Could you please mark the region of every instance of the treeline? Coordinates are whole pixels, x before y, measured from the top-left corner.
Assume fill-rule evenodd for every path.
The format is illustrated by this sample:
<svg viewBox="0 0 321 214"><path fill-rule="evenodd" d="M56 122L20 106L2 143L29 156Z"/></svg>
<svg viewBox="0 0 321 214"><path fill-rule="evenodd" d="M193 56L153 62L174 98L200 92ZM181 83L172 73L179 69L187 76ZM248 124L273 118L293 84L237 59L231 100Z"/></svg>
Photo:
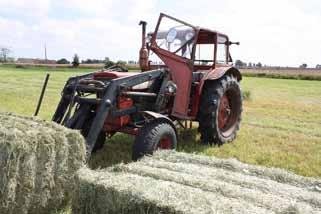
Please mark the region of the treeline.
<svg viewBox="0 0 321 214"><path fill-rule="evenodd" d="M81 60L81 63L84 64L106 64L106 62L111 62L115 64L134 64L138 63L135 61L129 60L131 61L118 60L114 62L115 61L110 60L110 58L108 57L104 57L106 58L102 60L98 59L91 59Z"/></svg>
<svg viewBox="0 0 321 214"><path fill-rule="evenodd" d="M106 68L107 67L110 67L114 65L127 66L125 65L131 64L129 65L136 64L137 64L137 62L132 60L128 61L120 60L116 61L112 61L109 57L105 57L103 60L97 59L90 59L80 60L79 56L76 53L73 57L73 58L72 62L70 62L66 59L64 58L57 60L57 64L71 64L74 66L72 67L77 67L81 64L104 64Z"/></svg>
<svg viewBox="0 0 321 214"><path fill-rule="evenodd" d="M260 62L257 63L253 62L244 62L241 60L236 60L234 64L237 68L263 68L261 67L268 68L274 68L278 69L283 68L297 68L304 69L308 68L308 67L307 63L303 63L301 64L297 67L291 67L285 66L287 67L276 66L264 65ZM315 69L321 69L321 64L317 64L315 67Z"/></svg>
<svg viewBox="0 0 321 214"><path fill-rule="evenodd" d="M240 60L236 60L234 64L235 66L239 68L252 67L257 67L259 68L263 66L261 62L255 63L251 62L247 63Z"/></svg>

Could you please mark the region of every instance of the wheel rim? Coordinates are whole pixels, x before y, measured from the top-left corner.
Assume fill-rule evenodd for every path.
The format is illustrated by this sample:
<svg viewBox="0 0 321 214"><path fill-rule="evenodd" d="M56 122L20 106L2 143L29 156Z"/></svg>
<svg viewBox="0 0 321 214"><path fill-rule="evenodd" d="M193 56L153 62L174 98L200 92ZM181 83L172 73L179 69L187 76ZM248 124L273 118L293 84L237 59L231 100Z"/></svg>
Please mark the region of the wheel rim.
<svg viewBox="0 0 321 214"><path fill-rule="evenodd" d="M228 137L233 132L236 127L238 121L240 104L239 105L238 99L238 95L236 91L234 90L227 90L221 98L219 107L218 112L218 127L221 133L224 137Z"/></svg>
<svg viewBox="0 0 321 214"><path fill-rule="evenodd" d="M172 144L170 138L167 136L163 136L160 140L158 144L158 147L156 148L163 149L169 149L173 148L171 146Z"/></svg>

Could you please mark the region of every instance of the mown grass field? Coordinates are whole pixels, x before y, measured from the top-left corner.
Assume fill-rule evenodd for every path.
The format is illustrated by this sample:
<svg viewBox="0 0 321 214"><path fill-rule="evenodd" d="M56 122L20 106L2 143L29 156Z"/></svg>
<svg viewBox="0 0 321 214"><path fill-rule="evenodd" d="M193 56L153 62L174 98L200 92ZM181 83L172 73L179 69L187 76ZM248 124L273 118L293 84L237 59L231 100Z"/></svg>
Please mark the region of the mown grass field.
<svg viewBox="0 0 321 214"><path fill-rule="evenodd" d="M241 70L244 76L251 77L264 77L280 79L287 79L308 80L315 80L320 81L321 79L321 70L319 69L309 69L289 68L261 68L257 68L247 69L245 68Z"/></svg>
<svg viewBox="0 0 321 214"><path fill-rule="evenodd" d="M321 81L293 80L244 77L241 85L243 89L251 91L251 100L244 102L243 122L237 138L234 142L218 147L205 147L199 145L199 136L196 132L196 128L185 132L180 131L180 139L179 150L224 158L234 157L243 162L287 169L301 175L321 177ZM45 68L29 68L21 69L0 66L0 111L8 111L31 116L34 112L45 74ZM133 138L121 133L106 141L104 149L95 154L89 164L94 168L108 166L115 163L130 161ZM39 117L49 121L59 100L62 87L69 76L75 75L91 70L89 69L77 69L53 68L49 70L51 75Z"/></svg>

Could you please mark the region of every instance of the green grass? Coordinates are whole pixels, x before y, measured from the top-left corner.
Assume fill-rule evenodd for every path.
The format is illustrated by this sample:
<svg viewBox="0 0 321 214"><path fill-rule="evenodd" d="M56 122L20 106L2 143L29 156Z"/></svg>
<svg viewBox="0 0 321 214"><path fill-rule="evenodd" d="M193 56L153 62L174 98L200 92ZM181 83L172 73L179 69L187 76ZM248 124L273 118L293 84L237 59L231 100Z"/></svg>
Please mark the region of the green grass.
<svg viewBox="0 0 321 214"><path fill-rule="evenodd" d="M103 67L91 68L85 67L79 66L81 67L74 68L69 65L58 67L53 66L33 65L24 65L17 64L19 65L11 64L0 64L0 71L28 71L33 72L37 71L54 72L59 72L57 71L66 72L84 72L101 69Z"/></svg>
<svg viewBox="0 0 321 214"><path fill-rule="evenodd" d="M241 85L244 90L250 92L250 99L244 102L243 118L240 131L236 140L220 147L203 146L199 145L199 137L195 128L187 131L180 131L179 151L192 152L223 158L233 157L243 162L287 169L301 175L321 177L321 83L316 81L244 77ZM26 115L32 115L36 105L45 73L43 68L33 68L17 69L13 67L0 67L0 111L8 111ZM89 164L93 168L105 167L120 162L129 162L131 158L131 149L133 138L123 134L118 134L112 138L108 140L104 148L95 154ZM51 117L60 98L60 93L64 84L68 77L88 71L88 69L69 69L65 70L50 69L51 75L39 117L49 120Z"/></svg>
<svg viewBox="0 0 321 214"><path fill-rule="evenodd" d="M53 70L66 71L70 71L74 70L75 68L73 68L71 64L19 64L11 63L1 64L0 62L0 66L2 67L11 68L25 69L30 70ZM78 70L97 70L102 69L105 65L101 63L97 64L80 64L79 67L76 68ZM126 68L129 70L137 70L139 69L139 65L126 64L122 66Z"/></svg>
<svg viewBox="0 0 321 214"><path fill-rule="evenodd" d="M253 71L241 70L243 76L248 77L259 77L266 78L285 79L305 80L312 80L321 81L321 72L319 71L312 72L302 71L297 71L291 72L291 69L288 73L284 71L282 73L282 70L278 72L274 73L271 73L267 71L265 73L264 70Z"/></svg>

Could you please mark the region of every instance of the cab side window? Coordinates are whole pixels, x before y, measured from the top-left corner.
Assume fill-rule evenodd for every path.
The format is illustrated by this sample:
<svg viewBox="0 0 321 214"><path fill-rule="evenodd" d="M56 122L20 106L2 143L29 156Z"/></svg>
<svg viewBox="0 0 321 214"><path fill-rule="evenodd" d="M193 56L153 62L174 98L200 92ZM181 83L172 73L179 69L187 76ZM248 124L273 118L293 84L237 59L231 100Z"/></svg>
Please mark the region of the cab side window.
<svg viewBox="0 0 321 214"><path fill-rule="evenodd" d="M227 43L227 38L219 35L218 38L218 44L217 49L216 62L219 64L223 64L227 63L227 48L226 41Z"/></svg>
<svg viewBox="0 0 321 214"><path fill-rule="evenodd" d="M213 65L214 63L214 55L215 45L213 44L198 44L196 45L195 56L195 65Z"/></svg>

